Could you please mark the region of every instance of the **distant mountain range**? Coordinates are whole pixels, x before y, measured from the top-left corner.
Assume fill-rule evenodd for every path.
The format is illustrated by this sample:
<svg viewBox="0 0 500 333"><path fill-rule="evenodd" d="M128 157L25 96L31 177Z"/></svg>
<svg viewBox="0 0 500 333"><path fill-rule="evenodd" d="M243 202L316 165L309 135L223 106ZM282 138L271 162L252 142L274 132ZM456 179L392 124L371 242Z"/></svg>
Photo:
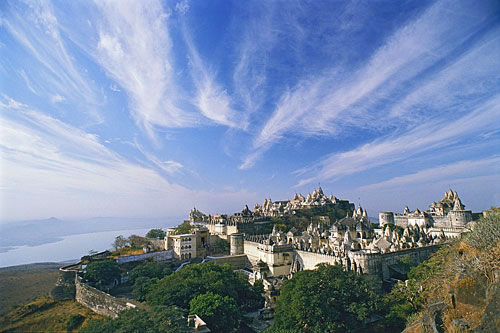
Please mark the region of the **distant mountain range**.
<svg viewBox="0 0 500 333"><path fill-rule="evenodd" d="M40 220L30 220L0 224L0 252L4 252L9 251L12 247L25 245L34 246L58 241L62 237L70 235L97 232L131 229L160 228L164 228L177 225L183 221L183 217L153 218L128 218L106 217L98 217L76 221L65 221L52 217L52 218Z"/></svg>

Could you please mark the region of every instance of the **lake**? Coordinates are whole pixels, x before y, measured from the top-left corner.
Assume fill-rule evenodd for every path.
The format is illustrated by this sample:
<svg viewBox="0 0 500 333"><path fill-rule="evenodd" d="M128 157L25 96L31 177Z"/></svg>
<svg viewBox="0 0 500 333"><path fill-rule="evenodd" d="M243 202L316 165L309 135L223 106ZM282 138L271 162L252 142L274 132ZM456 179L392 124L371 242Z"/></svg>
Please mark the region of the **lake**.
<svg viewBox="0 0 500 333"><path fill-rule="evenodd" d="M78 259L87 254L92 250L100 252L106 250L111 249L116 236L121 235L128 237L133 234L144 236L151 228L145 229L133 229L87 233L66 236L62 236L60 241L34 246L17 246L7 252L0 253L0 267L4 267L25 264L40 262L59 262Z"/></svg>

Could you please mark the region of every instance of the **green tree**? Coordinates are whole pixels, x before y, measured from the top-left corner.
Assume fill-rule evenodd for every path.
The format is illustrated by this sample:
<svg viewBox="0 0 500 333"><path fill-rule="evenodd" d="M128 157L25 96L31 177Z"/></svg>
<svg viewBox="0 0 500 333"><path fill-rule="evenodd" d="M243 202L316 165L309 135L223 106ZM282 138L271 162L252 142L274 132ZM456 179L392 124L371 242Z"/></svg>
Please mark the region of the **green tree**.
<svg viewBox="0 0 500 333"><path fill-rule="evenodd" d="M147 238L156 239L164 239L165 235L166 237L166 232L161 229L151 229L146 235Z"/></svg>
<svg viewBox="0 0 500 333"><path fill-rule="evenodd" d="M115 240L112 245L115 250L117 250L126 247L129 243L127 239L122 235L120 235L116 237Z"/></svg>
<svg viewBox="0 0 500 333"><path fill-rule="evenodd" d="M140 301L144 301L146 300L146 296L151 292L156 284L157 284L158 280L157 278L140 277L135 280L135 281L133 285L133 290L132 292L135 298Z"/></svg>
<svg viewBox="0 0 500 333"><path fill-rule="evenodd" d="M87 323L79 332L85 333L114 332L141 332L178 333L189 332L182 310L174 307L153 307L150 311L143 310L131 309L121 312L116 319L92 320Z"/></svg>
<svg viewBox="0 0 500 333"><path fill-rule="evenodd" d="M141 248L149 243L149 241L144 237L143 237L136 235L131 235L130 237L129 235L128 241L131 247L136 248Z"/></svg>
<svg viewBox="0 0 500 333"><path fill-rule="evenodd" d="M189 265L175 273L167 276L160 280L153 288L146 298L149 303L155 305L175 305L185 309L189 309L189 302L195 297L204 293L211 292L223 296L228 296L234 299L240 308L244 311L259 308L262 303L263 299L258 290L251 286L244 275L232 271L231 265L217 265L208 262L198 265Z"/></svg>
<svg viewBox="0 0 500 333"><path fill-rule="evenodd" d="M189 304L190 310L189 309L190 314L195 314L202 318L207 324L210 329L215 332L227 332L233 330L239 326L240 318L240 314L236 303L234 299L228 296L222 296L211 292L207 292L192 299Z"/></svg>
<svg viewBox="0 0 500 333"><path fill-rule="evenodd" d="M138 277L154 278L160 279L172 273L172 269L168 265L164 263L154 262L147 262L143 264L136 267L130 271L129 275L129 279L133 284Z"/></svg>
<svg viewBox="0 0 500 333"><path fill-rule="evenodd" d="M229 251L230 245L228 241L224 239L218 239L216 243L216 246L224 251Z"/></svg>
<svg viewBox="0 0 500 333"><path fill-rule="evenodd" d="M275 322L270 332L288 331L293 332L318 332L349 331L361 328L364 320L377 311L380 298L377 287L374 281L351 271L346 272L339 264L334 266L322 264L315 270L307 270L296 273L292 279L284 282L280 292L280 296L275 311Z"/></svg>
<svg viewBox="0 0 500 333"><path fill-rule="evenodd" d="M68 331L70 331L74 330L80 326L85 320L85 318L83 315L79 314L75 314L71 316L66 324L66 327Z"/></svg>
<svg viewBox="0 0 500 333"><path fill-rule="evenodd" d="M477 249L486 250L491 248L497 245L500 240L500 213L499 208L493 207L486 211L486 214L479 219L474 226L473 229L466 238L466 242L471 246Z"/></svg>
<svg viewBox="0 0 500 333"><path fill-rule="evenodd" d="M178 235L191 233L192 227L189 221L185 221L182 223L173 229L175 230L174 231L173 234Z"/></svg>
<svg viewBox="0 0 500 333"><path fill-rule="evenodd" d="M94 261L88 264L84 272L83 277L87 280L98 285L104 285L112 283L115 279L119 279L121 274L120 268L116 262L112 260L101 260L99 261Z"/></svg>

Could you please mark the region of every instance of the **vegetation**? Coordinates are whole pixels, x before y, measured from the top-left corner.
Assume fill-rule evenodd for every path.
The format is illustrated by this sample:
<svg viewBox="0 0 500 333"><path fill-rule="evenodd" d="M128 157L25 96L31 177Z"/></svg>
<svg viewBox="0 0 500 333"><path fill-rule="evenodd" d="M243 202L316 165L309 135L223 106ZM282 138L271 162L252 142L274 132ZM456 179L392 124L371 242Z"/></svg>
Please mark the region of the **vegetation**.
<svg viewBox="0 0 500 333"><path fill-rule="evenodd" d="M59 276L59 270L60 264L52 263L41 263L37 264L33 264L16 266L12 267L0 268L0 318L11 310L13 306L30 302L37 297L43 296L49 294L56 282Z"/></svg>
<svg viewBox="0 0 500 333"><path fill-rule="evenodd" d="M239 326L240 319L241 315L237 305L234 299L228 296L221 296L212 292L208 292L197 296L190 301L190 314L196 314L204 320L212 331L219 332L227 332L233 330Z"/></svg>
<svg viewBox="0 0 500 333"><path fill-rule="evenodd" d="M205 263L197 265L189 265L174 273L165 264L147 263L134 268L130 273L130 279L134 282L133 293L138 300L146 302L151 306L151 310L129 310L121 313L117 319L113 320L93 321L84 327L83 332L132 332L136 331L147 332L181 332L186 326L185 318L181 320L183 314L191 313L196 314L208 323L211 330L225 332L237 326L244 313L261 308L264 300L261 295L263 291L262 284L256 284L255 288L249 284L246 277L239 273L235 273L229 265L222 266L209 263Z"/></svg>
<svg viewBox="0 0 500 333"><path fill-rule="evenodd" d="M129 274L129 279L133 284L137 278L143 277L150 278L155 278L160 279L172 273L173 271L169 265L163 263L153 262L145 262L131 270Z"/></svg>
<svg viewBox="0 0 500 333"><path fill-rule="evenodd" d="M151 229L146 235L147 238L158 239L164 239L165 235L166 237L166 232L161 229Z"/></svg>
<svg viewBox="0 0 500 333"><path fill-rule="evenodd" d="M109 318L100 320L92 320L79 331L83 333L110 332L141 332L176 333L189 332L186 321L183 317L183 311L175 307L163 307L159 306L148 310L129 309L124 311L119 314L118 318L114 319Z"/></svg>
<svg viewBox="0 0 500 333"><path fill-rule="evenodd" d="M112 245L115 250L117 250L125 247L129 245L129 241L122 235L120 235L116 237L114 242Z"/></svg>
<svg viewBox="0 0 500 333"><path fill-rule="evenodd" d="M467 294L468 301L475 299L478 303L486 301L479 296L493 284L495 280L494 272L500 269L500 213L493 209L489 213L479 219L472 231L462 239L448 245L444 246L428 259L417 266L410 269L406 283L399 282L385 298L387 310L385 320L386 326L401 330L411 323L425 310L427 303L431 300L435 302L449 299L449 293ZM482 310L462 304L449 307L443 314L445 330L453 319L465 319L471 326L479 325Z"/></svg>
<svg viewBox="0 0 500 333"><path fill-rule="evenodd" d="M144 237L143 237L136 235L131 235L130 237L129 235L128 241L130 246L135 249L141 249L146 245L147 245L149 241Z"/></svg>
<svg viewBox="0 0 500 333"><path fill-rule="evenodd" d="M229 251L230 247L230 245L228 241L224 239L221 238L217 240L216 247L220 249L225 252Z"/></svg>
<svg viewBox="0 0 500 333"><path fill-rule="evenodd" d="M342 267L338 265L333 266L322 264L315 270L307 270L296 273L291 280L285 281L281 289L280 295L275 312L275 322L268 332L318 332L349 331L360 328L360 323L367 319L378 310L380 297L377 287L373 281L352 271L344 271Z"/></svg>
<svg viewBox="0 0 500 333"><path fill-rule="evenodd" d="M69 330L68 324L72 317L76 315L83 317L84 320L83 325L90 319L99 319L103 317L76 302L72 301L56 301L48 297L43 296L25 305L19 306L14 309L10 312L0 317L0 332L63 332ZM78 329L77 325L74 329Z"/></svg>
<svg viewBox="0 0 500 333"><path fill-rule="evenodd" d="M176 235L187 234L191 233L192 231L193 226L191 225L189 221L184 221L183 223L174 228L174 230L172 234Z"/></svg>
<svg viewBox="0 0 500 333"><path fill-rule="evenodd" d="M476 224L473 230L468 236L466 240L467 244L474 248L482 250L486 250L491 248L497 245L500 240L500 208L492 207Z"/></svg>
<svg viewBox="0 0 500 333"><path fill-rule="evenodd" d="M83 315L79 314L75 314L71 316L67 322L66 327L68 331L71 331L76 329L81 326L81 324L85 321L85 317Z"/></svg>
<svg viewBox="0 0 500 333"><path fill-rule="evenodd" d="M94 284L99 286L106 285L112 283L115 279L119 279L121 274L120 268L117 263L113 260L102 260L89 263L85 269L83 276L86 280Z"/></svg>
<svg viewBox="0 0 500 333"><path fill-rule="evenodd" d="M175 305L185 309L189 309L189 302L197 296L205 293L210 292L223 296L228 296L234 299L241 311L255 310L261 307L263 300L259 290L255 290L248 282L246 277L239 273L234 273L230 265L218 265L206 262L198 265L189 265L174 274L169 275L158 281L146 298L148 302L153 305Z"/></svg>

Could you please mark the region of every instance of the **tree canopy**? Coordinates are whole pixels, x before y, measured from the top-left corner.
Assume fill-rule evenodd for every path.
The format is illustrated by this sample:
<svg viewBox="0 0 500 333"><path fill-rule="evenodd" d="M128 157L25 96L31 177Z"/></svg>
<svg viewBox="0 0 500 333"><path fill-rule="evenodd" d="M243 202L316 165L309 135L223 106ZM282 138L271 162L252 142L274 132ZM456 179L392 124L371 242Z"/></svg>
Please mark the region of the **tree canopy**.
<svg viewBox="0 0 500 333"><path fill-rule="evenodd" d="M275 312L275 322L270 331L275 332L285 331L290 332L316 332L349 331L360 327L365 319L378 310L379 298L378 289L374 282L351 271L344 271L341 266L320 264L316 270L307 270L296 273L293 278L283 283Z"/></svg>
<svg viewBox="0 0 500 333"><path fill-rule="evenodd" d="M197 296L190 301L190 314L195 314L202 318L207 324L210 329L215 332L226 332L231 331L238 327L241 315L237 305L234 299L228 296L221 296L212 292L208 292Z"/></svg>
<svg viewBox="0 0 500 333"><path fill-rule="evenodd" d="M192 226L189 221L185 221L174 228L174 230L173 234L178 235L191 233L192 229Z"/></svg>
<svg viewBox="0 0 500 333"><path fill-rule="evenodd" d="M119 279L121 274L120 268L117 263L113 260L100 260L96 261L90 262L87 266L84 271L83 277L92 283L97 284L104 285L112 283L115 279Z"/></svg>
<svg viewBox="0 0 500 333"><path fill-rule="evenodd" d="M115 240L112 245L115 250L117 250L125 247L129 245L129 241L122 235L120 235L116 237Z"/></svg>
<svg viewBox="0 0 500 333"><path fill-rule="evenodd" d="M161 229L151 229L146 235L147 238L156 239L162 239L166 236L166 232Z"/></svg>
<svg viewBox="0 0 500 333"><path fill-rule="evenodd" d="M149 311L133 309L125 310L119 314L118 318L114 319L92 320L87 323L79 332L87 333L108 332L141 332L152 333L156 332L161 333L175 333L190 332L187 326L187 322L183 315L183 311L175 307L154 307Z"/></svg>
<svg viewBox="0 0 500 333"><path fill-rule="evenodd" d="M206 262L206 263L195 265L188 265L177 272L167 276L162 279L154 286L146 298L149 303L155 305L175 305L185 309L189 309L189 302L197 296L208 292L212 292L223 297L228 296L235 300L236 304L243 310L260 308L263 303L263 299L260 293L261 291L251 286L242 274L233 272L231 265L218 265Z"/></svg>

